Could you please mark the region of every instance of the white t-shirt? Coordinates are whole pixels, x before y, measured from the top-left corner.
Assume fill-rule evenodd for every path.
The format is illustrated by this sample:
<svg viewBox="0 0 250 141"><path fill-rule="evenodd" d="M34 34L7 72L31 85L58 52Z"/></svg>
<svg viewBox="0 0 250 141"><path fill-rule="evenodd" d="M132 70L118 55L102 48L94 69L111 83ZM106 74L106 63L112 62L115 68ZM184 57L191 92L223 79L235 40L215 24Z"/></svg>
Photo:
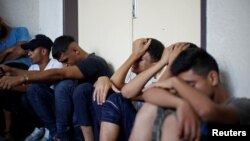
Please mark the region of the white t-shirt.
<svg viewBox="0 0 250 141"><path fill-rule="evenodd" d="M47 70L55 68L62 68L63 66L63 64L55 59L50 59L49 63L47 64L44 70ZM29 67L28 71L40 71L40 68L38 64L33 64ZM54 85L52 85L49 87L53 89L54 87Z"/></svg>
<svg viewBox="0 0 250 141"><path fill-rule="evenodd" d="M63 66L64 65L55 59L50 59L49 63L47 64L44 70L46 70L54 68L62 68ZM38 64L32 64L29 68L28 70L31 71L40 71L40 68Z"/></svg>
<svg viewBox="0 0 250 141"><path fill-rule="evenodd" d="M137 76L135 75L137 74L133 73L130 69L127 74L125 79L125 83L130 83L128 82ZM145 85L144 87L147 87L154 83L158 81L159 77L157 77L157 78L153 76L150 80L149 78L149 80ZM132 101L133 105L137 111L141 108L144 102L136 101Z"/></svg>
<svg viewBox="0 0 250 141"><path fill-rule="evenodd" d="M133 73L130 69L127 74L125 79L125 83L129 83L129 81L130 81L136 77L136 75L137 74ZM160 76L154 77L154 76L150 79L149 80L145 85L144 87L147 87L152 84L158 81L159 77Z"/></svg>

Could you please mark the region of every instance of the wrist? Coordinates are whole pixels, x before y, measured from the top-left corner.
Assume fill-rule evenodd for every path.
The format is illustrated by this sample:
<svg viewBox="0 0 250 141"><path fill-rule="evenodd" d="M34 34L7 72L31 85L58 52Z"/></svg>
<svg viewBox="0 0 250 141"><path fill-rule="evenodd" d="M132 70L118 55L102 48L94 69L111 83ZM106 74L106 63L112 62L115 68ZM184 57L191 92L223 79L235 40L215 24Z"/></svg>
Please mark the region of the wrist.
<svg viewBox="0 0 250 141"><path fill-rule="evenodd" d="M27 74L26 74L24 75L23 75L21 83L22 82L23 83L27 83L29 80L29 78Z"/></svg>
<svg viewBox="0 0 250 141"><path fill-rule="evenodd" d="M134 53L133 52L130 56L131 59L136 60L140 58L141 56L141 55Z"/></svg>

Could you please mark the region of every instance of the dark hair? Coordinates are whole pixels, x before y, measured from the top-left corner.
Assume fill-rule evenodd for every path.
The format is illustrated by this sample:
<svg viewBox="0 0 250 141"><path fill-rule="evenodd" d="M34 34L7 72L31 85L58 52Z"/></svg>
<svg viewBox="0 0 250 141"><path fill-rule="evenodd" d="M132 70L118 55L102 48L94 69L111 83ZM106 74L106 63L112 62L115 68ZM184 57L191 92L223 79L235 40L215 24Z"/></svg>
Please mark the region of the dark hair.
<svg viewBox="0 0 250 141"><path fill-rule="evenodd" d="M6 26L3 24L1 25L0 26L0 39L4 39L8 34L8 30Z"/></svg>
<svg viewBox="0 0 250 141"><path fill-rule="evenodd" d="M195 73L201 76L207 76L209 72L213 70L219 73L219 70L218 65L215 59L209 54L204 50L200 48L188 48L180 53L175 60L174 60L170 70L171 70L171 72L174 76L178 75L183 72L190 70L190 69L194 71L194 73Z"/></svg>
<svg viewBox="0 0 250 141"><path fill-rule="evenodd" d="M187 47L189 48L199 48L196 44L189 42L185 42L190 45Z"/></svg>
<svg viewBox="0 0 250 141"><path fill-rule="evenodd" d="M64 35L62 36L61 36L55 39L54 44L52 48L52 56L56 59L58 60L63 52L67 51L68 48L70 44L71 43L75 41L73 37L72 36Z"/></svg>
<svg viewBox="0 0 250 141"><path fill-rule="evenodd" d="M47 50L48 54L50 54L51 48L53 44L52 40L48 37L42 34L37 34L35 37L35 40L36 38L37 42L40 42L37 44L42 46L41 47L45 48Z"/></svg>
<svg viewBox="0 0 250 141"><path fill-rule="evenodd" d="M154 62L155 62L159 61L161 57L164 50L164 46L161 42L156 39L152 38L148 38L151 39L151 43L148 48L147 51L150 55Z"/></svg>

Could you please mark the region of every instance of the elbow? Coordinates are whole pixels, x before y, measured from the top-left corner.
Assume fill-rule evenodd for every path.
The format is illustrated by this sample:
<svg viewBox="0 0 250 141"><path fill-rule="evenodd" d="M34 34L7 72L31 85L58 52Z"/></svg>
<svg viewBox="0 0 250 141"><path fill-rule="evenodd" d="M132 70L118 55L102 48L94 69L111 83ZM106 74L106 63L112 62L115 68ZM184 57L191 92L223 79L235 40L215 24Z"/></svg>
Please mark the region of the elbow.
<svg viewBox="0 0 250 141"><path fill-rule="evenodd" d="M130 90L125 87L124 89L124 86L121 90L121 94L122 94L124 98L129 99L133 98L133 97Z"/></svg>

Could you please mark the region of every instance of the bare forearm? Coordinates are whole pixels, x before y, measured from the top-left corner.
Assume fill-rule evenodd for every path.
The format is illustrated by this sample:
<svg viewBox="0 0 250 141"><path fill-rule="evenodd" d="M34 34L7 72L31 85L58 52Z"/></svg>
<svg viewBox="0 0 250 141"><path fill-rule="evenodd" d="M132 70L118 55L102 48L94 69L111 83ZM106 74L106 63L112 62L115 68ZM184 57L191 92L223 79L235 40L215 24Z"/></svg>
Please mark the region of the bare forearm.
<svg viewBox="0 0 250 141"><path fill-rule="evenodd" d="M13 76L23 75L28 73L28 71L26 70L24 70L16 68L10 67L7 72L8 73Z"/></svg>
<svg viewBox="0 0 250 141"><path fill-rule="evenodd" d="M61 72L63 71L59 71L62 69L49 69L51 70L41 71L28 71L28 73L24 75L24 79L25 83L41 83L45 82L43 83L53 82L57 80L61 80L65 78L65 75Z"/></svg>
<svg viewBox="0 0 250 141"><path fill-rule="evenodd" d="M164 89L158 88L152 88L143 93L142 97L144 101L148 102L161 107L172 108L177 108L177 107L183 100L175 95L174 95L170 93Z"/></svg>
<svg viewBox="0 0 250 141"><path fill-rule="evenodd" d="M25 52L21 47L22 44L26 43L26 41L21 41L19 42L15 45L9 48L8 48L1 53L0 56L0 62L4 61L13 60L18 58L26 54L25 53Z"/></svg>
<svg viewBox="0 0 250 141"><path fill-rule="evenodd" d="M115 86L117 88L120 90L124 85L126 83L124 83L127 72L128 72L132 65L138 58L137 56L131 54L129 57L116 72L112 75L111 80L112 82Z"/></svg>
<svg viewBox="0 0 250 141"><path fill-rule="evenodd" d="M123 87L121 91L122 91L122 95L127 98L132 98L136 96L141 93L141 91L144 87L147 82L161 69L163 68L164 64L160 63L158 63L156 64L150 68L146 70L138 75L136 77Z"/></svg>
<svg viewBox="0 0 250 141"><path fill-rule="evenodd" d="M0 53L0 63L4 62L5 60L5 59L9 53L8 50L4 50L4 51Z"/></svg>
<svg viewBox="0 0 250 141"><path fill-rule="evenodd" d="M159 80L160 81L165 80L171 77L170 67L168 65L165 70Z"/></svg>
<svg viewBox="0 0 250 141"><path fill-rule="evenodd" d="M213 113L214 107L215 109L215 103L208 97L204 95L206 94L201 93L187 84L187 83L177 78L176 80L175 78L173 82L174 90L175 88L179 96L188 101L192 106L198 115L202 117L208 113Z"/></svg>

